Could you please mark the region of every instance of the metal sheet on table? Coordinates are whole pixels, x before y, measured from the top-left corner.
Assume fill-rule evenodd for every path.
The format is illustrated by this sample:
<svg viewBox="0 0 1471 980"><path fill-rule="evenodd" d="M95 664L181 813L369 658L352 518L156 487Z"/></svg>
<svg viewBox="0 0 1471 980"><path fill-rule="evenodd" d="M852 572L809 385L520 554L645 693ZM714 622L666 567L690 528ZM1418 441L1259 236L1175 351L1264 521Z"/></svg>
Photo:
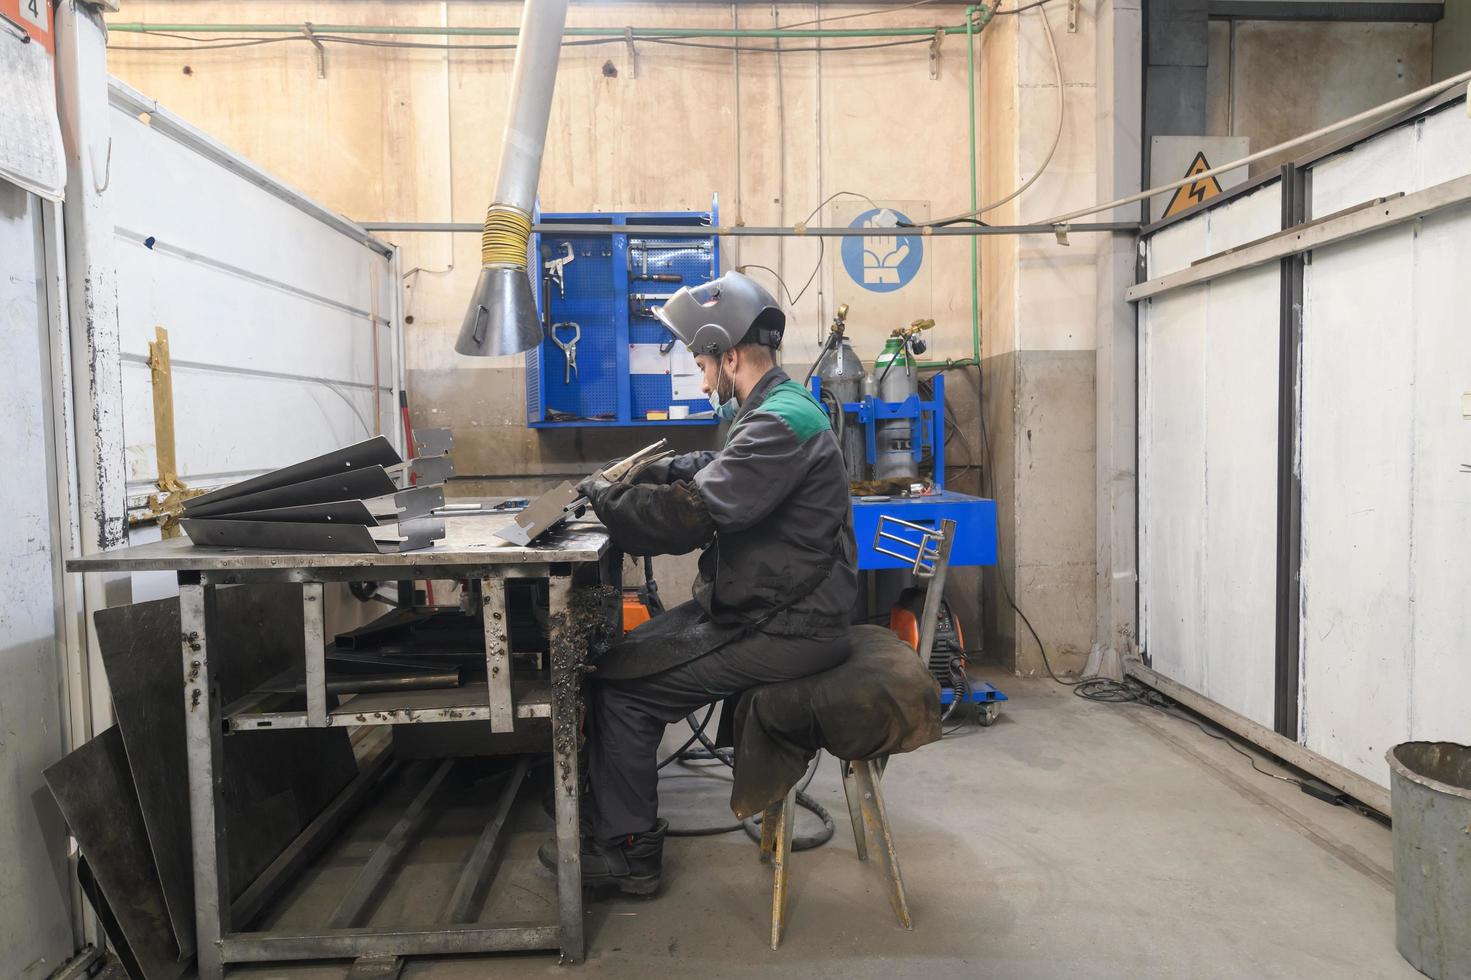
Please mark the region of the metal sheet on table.
<svg viewBox="0 0 1471 980"><path fill-rule="evenodd" d="M158 875L149 857L148 836L130 774L121 732L114 726L46 769L43 776L81 849L127 943L147 980L172 980L184 974L188 961L181 963Z"/></svg>
<svg viewBox="0 0 1471 980"><path fill-rule="evenodd" d="M516 545L525 546L561 524L575 514L568 509L581 497L571 482L565 482L530 501L526 507L514 515L513 522L504 526L496 532L498 536Z"/></svg>
<svg viewBox="0 0 1471 980"><path fill-rule="evenodd" d="M377 520L365 501L353 499L240 512L230 512L229 521L253 521L299 523L331 523L368 526L378 524Z"/></svg>
<svg viewBox="0 0 1471 980"><path fill-rule="evenodd" d="M378 466L389 466L401 463L401 458L386 437L379 436L364 442L265 474L200 496L184 503L186 512L263 491Z"/></svg>
<svg viewBox="0 0 1471 980"><path fill-rule="evenodd" d="M115 710L169 913L182 946L193 948L193 895L179 618L178 599L172 598L101 610L95 616L100 651L109 680ZM225 740L225 814L233 891L240 893L357 772L347 732L334 730L254 733L247 738ZM211 673L221 687L222 703L228 704L300 662L303 638L301 587L292 585L259 585L218 589L210 643Z"/></svg>
<svg viewBox="0 0 1471 980"><path fill-rule="evenodd" d="M185 516L189 518L224 516L236 511L253 511L339 500L374 498L394 493L398 489L382 465L375 465L225 499L186 507Z"/></svg>
<svg viewBox="0 0 1471 980"><path fill-rule="evenodd" d="M517 548L495 534L513 515L484 513L470 516L445 516L446 538L421 551L389 555L296 551L281 553L200 546L181 537L67 559L68 572L174 570L224 571L300 569L362 569L364 578L373 578L377 568L392 574L419 567L496 566L596 561L610 548L608 532L593 521L571 522L543 536L534 546Z"/></svg>
<svg viewBox="0 0 1471 980"><path fill-rule="evenodd" d="M288 551L305 550L357 554L393 554L425 548L444 534L443 518L423 518L398 523L397 530L401 538L379 539L365 525L346 523L281 522L260 520L235 520L231 514L218 518L184 518L180 524L193 543L210 546Z"/></svg>

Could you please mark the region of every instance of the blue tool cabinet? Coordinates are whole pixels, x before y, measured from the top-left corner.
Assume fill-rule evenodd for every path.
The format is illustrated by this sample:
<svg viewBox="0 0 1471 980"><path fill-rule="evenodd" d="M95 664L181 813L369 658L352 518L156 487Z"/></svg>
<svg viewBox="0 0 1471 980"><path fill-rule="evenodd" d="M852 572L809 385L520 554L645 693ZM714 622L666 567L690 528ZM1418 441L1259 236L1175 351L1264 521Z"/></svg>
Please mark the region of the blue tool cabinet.
<svg viewBox="0 0 1471 980"><path fill-rule="evenodd" d="M706 283L720 274L718 237L651 238L632 233L559 236L545 228L549 225L684 225L713 228L718 220L718 201L714 200L709 212L542 213L537 219L543 230L533 238L533 285L546 334L549 325L575 321L582 332L576 348L577 375L566 379L566 354L549 336L526 356L528 426L536 429L631 426L715 426L705 396L672 401L672 377L668 374L630 372L630 345L669 345L675 338L648 310L681 287ZM546 260L564 256L569 244L574 258L564 266L564 288L543 285ZM665 410L672 405L687 405L692 413L707 413L705 418L647 420L649 410ZM679 282L654 281L640 276L679 276ZM567 341L572 331L564 328L559 335ZM549 299L549 314L540 306Z"/></svg>

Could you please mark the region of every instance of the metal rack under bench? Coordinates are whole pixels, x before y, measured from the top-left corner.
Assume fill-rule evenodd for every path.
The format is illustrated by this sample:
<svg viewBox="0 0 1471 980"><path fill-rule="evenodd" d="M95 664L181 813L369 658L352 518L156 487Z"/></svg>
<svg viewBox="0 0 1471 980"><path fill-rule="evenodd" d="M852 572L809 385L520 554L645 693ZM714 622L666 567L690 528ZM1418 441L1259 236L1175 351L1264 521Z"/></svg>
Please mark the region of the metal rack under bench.
<svg viewBox="0 0 1471 980"><path fill-rule="evenodd" d="M600 526L571 524L521 548L493 535L511 516L487 511L447 515L445 539L422 551L388 554L302 553L194 546L181 537L67 561L68 572L175 571L179 586L182 668L198 973L205 980L222 977L227 963L544 950L559 950L564 961L580 961L584 954L576 752L589 606L577 604L581 590L620 585L621 558ZM470 899L482 888L527 763L523 755L467 863L439 925L389 928L359 928L369 899L388 871L388 865L452 763L442 761L347 891L327 928L311 931L243 931L302 870L368 798L389 762L387 748L360 763L359 774L238 897L228 880L227 832L223 819L223 738L263 730L489 721L491 733L525 735L530 719L550 719L558 854L556 920L496 925L464 921L474 913ZM324 588L327 582L411 581L424 579L478 580L484 610L486 681L446 690L390 691L356 694L334 708L327 690ZM262 690L223 707L211 670L211 612L218 586L292 582L302 586L305 710L262 710L270 692ZM507 579L546 579L548 599L546 677L513 678Z"/></svg>
<svg viewBox="0 0 1471 980"><path fill-rule="evenodd" d="M677 365L685 353L651 311L679 288L708 282L720 274L719 242L712 230L718 219L718 199L712 199L710 211L541 213L536 220L543 229L533 240L533 280L545 336L541 345L527 354L527 420L530 428L661 426L708 426L716 424L705 396L697 389L675 392L675 375L647 362L660 359ZM553 235L544 229L554 225L682 225L713 228L708 237L660 238L629 233ZM679 419L648 419L648 412L665 410L680 405L706 417Z"/></svg>

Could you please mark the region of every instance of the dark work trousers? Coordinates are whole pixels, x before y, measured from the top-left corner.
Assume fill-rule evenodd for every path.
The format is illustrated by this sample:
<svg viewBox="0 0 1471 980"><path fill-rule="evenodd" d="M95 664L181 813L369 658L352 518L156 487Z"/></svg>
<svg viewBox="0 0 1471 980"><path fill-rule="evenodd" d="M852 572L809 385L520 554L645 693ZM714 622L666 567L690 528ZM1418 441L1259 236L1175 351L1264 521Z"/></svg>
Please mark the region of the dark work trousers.
<svg viewBox="0 0 1471 980"><path fill-rule="evenodd" d="M682 719L692 711L757 686L805 677L835 667L846 659L849 649L842 633L808 638L757 633L740 638L712 653L660 673L634 679L597 682L595 673L589 692L588 772L591 791L591 832L600 839L609 840L650 830L658 819L658 751L666 726Z"/></svg>

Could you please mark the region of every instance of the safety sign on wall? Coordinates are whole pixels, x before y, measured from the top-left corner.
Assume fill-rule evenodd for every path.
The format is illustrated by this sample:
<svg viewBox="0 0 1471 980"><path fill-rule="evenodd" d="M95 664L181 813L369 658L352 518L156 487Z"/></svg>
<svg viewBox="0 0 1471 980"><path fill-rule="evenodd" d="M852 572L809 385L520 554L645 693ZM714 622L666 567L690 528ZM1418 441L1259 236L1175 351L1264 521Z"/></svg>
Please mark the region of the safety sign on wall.
<svg viewBox="0 0 1471 980"><path fill-rule="evenodd" d="M53 13L50 0L0 0L0 94L0 178L51 200L60 200L65 185L65 162L55 98Z"/></svg>
<svg viewBox="0 0 1471 980"><path fill-rule="evenodd" d="M863 233L829 240L825 251L827 270L823 283L824 316L813 321L813 333L841 303L849 305L847 336L865 362L877 356L893 328L906 326L916 319L936 317L935 292L938 273L955 266L946 264L954 256L963 272L969 249L949 249L907 225L921 225L931 219L932 202L913 198L862 199L855 196L835 200L825 209L821 221L826 226L857 229ZM952 287L947 283L946 301L964 302L968 317L969 279L956 277Z"/></svg>
<svg viewBox="0 0 1471 980"><path fill-rule="evenodd" d="M52 30L50 22L51 0L0 0L0 33L9 33L19 43L39 43L48 53L54 50ZM22 41L21 37L29 37L30 41Z"/></svg>
<svg viewBox="0 0 1471 980"><path fill-rule="evenodd" d="M1150 202L1151 220L1156 221L1179 214L1246 181L1249 174L1248 167L1239 167L1213 177L1198 179L1199 175L1218 165L1241 159L1249 153L1249 140L1245 137L1216 137L1172 135L1153 137L1151 143L1150 172L1152 182L1157 185L1185 178L1192 180L1173 193L1154 196Z"/></svg>
<svg viewBox="0 0 1471 980"><path fill-rule="evenodd" d="M870 235L845 237L841 246L842 264L849 278L864 289L881 293L897 291L912 282L919 273L924 261L924 244L920 235L905 234L901 225L913 224L907 215L893 208L870 208L860 213L849 222L849 227L872 230Z"/></svg>

